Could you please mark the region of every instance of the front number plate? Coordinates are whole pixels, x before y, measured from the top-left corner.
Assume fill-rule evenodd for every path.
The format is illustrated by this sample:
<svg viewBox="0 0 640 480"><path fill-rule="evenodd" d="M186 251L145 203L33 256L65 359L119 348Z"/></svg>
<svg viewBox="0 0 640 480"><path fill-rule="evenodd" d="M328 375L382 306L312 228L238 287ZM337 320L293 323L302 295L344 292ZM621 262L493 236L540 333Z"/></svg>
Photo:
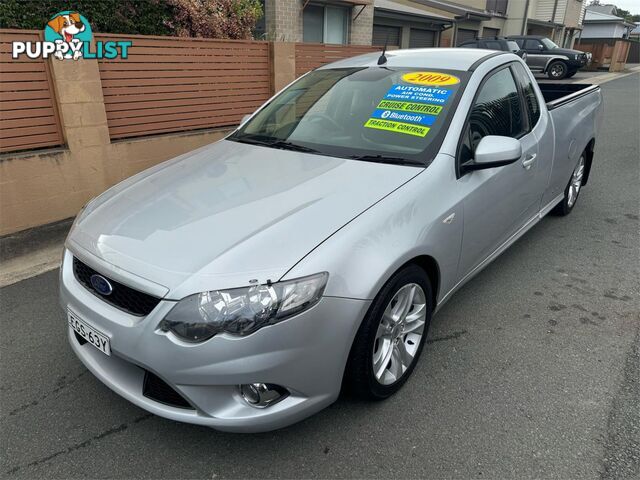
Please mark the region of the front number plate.
<svg viewBox="0 0 640 480"><path fill-rule="evenodd" d="M103 353L110 356L111 354L109 338L105 335L89 325L78 317L79 316L70 310L68 310L68 322L70 327L78 334Z"/></svg>

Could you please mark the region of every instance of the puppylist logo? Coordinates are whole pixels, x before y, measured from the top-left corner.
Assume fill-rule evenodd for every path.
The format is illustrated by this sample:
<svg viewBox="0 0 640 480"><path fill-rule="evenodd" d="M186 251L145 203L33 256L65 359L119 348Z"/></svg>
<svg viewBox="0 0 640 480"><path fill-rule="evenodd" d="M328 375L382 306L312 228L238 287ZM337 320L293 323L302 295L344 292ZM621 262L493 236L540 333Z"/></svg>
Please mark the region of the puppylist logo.
<svg viewBox="0 0 640 480"><path fill-rule="evenodd" d="M128 58L128 49L132 45L132 41L101 41L95 42L95 50L92 50L92 31L88 20L78 12L72 11L62 11L51 17L44 29L44 41L32 42L15 41L12 45L12 59L18 59L23 55L33 59L38 58L47 58L52 55L59 60L70 59L76 60L80 58L93 59L113 59L119 57L124 59Z"/></svg>

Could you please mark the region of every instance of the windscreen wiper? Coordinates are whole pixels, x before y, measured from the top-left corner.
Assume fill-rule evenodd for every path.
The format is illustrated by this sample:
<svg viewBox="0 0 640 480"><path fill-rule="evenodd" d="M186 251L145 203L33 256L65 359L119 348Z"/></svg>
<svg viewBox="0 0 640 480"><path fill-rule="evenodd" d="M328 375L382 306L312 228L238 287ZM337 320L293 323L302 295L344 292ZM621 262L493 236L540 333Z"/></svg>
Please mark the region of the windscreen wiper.
<svg viewBox="0 0 640 480"><path fill-rule="evenodd" d="M279 140L274 142L265 142L265 145L275 148L294 151L310 153L322 153L317 150L312 148L286 141Z"/></svg>
<svg viewBox="0 0 640 480"><path fill-rule="evenodd" d="M253 138L248 136L246 137L239 137L231 138L229 139L243 143L265 146L278 149L288 150L309 153L322 153L312 148L290 142L287 141L267 138Z"/></svg>
<svg viewBox="0 0 640 480"><path fill-rule="evenodd" d="M388 163L404 165L420 166L422 167L426 166L422 162L405 158L381 155L377 155L353 155L346 158L350 158L349 159L381 163Z"/></svg>

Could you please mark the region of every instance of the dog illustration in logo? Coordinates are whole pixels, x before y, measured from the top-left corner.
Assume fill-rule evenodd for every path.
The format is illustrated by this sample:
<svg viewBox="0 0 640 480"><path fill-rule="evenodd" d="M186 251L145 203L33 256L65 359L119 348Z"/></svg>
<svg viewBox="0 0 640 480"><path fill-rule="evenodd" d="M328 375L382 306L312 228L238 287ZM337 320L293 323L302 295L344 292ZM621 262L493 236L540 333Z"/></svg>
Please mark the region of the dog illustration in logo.
<svg viewBox="0 0 640 480"><path fill-rule="evenodd" d="M80 17L80 13L75 12L57 16L48 22L48 26L52 28L57 33L63 37L63 40L56 40L56 43L66 42L71 46L72 43L78 43L81 41L73 38L74 36L85 30L85 26ZM73 60L77 60L78 58L82 57L82 53L80 49L76 49L73 53ZM55 57L61 60L64 58L64 54L59 50L55 52Z"/></svg>

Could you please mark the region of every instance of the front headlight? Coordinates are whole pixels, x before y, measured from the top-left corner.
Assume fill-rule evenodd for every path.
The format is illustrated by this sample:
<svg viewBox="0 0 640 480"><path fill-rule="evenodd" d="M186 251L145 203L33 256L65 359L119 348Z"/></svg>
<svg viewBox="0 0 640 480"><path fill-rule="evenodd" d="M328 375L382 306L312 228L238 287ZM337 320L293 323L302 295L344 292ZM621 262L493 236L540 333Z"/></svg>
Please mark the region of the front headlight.
<svg viewBox="0 0 640 480"><path fill-rule="evenodd" d="M209 291L189 296L178 302L159 325L160 330L171 332L181 339L190 342L202 342L219 333L227 333L240 336L248 335L265 326L274 324L310 308L320 300L328 279L328 273L324 272L310 276L271 284L216 291Z"/></svg>

